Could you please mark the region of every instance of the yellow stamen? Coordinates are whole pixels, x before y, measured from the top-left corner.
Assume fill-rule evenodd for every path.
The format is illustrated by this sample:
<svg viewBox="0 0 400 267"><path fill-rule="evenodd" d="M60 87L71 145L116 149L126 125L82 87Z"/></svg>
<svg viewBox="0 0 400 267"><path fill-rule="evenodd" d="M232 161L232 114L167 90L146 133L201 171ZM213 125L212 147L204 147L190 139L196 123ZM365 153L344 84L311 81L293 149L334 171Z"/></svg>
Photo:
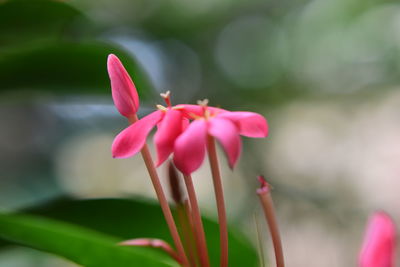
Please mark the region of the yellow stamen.
<svg viewBox="0 0 400 267"><path fill-rule="evenodd" d="M157 106L156 104L157 109L161 110L162 111L167 111L167 108L163 106L158 104Z"/></svg>
<svg viewBox="0 0 400 267"><path fill-rule="evenodd" d="M199 119L203 119L203 117L201 116L199 116L193 113L189 113L189 116L194 119L196 120Z"/></svg>

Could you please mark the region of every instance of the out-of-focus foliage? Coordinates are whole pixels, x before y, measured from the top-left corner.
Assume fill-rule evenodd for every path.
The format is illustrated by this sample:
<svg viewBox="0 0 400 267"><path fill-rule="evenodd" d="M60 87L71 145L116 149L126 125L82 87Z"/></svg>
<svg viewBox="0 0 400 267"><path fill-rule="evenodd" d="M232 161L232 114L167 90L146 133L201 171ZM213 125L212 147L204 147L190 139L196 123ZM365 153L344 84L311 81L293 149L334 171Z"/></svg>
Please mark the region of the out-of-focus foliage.
<svg viewBox="0 0 400 267"><path fill-rule="evenodd" d="M135 74L135 79L142 97L146 94L142 93L151 90L151 85L146 75L131 56L117 46L97 39L95 25L84 13L69 4L60 1L40 0L13 0L0 2L0 70L1 90L9 92L16 89L33 90L40 92L46 90L48 94L65 93L71 94L100 93L108 92L109 80L104 65L108 54L113 53L117 54L123 61L128 71Z"/></svg>
<svg viewBox="0 0 400 267"><path fill-rule="evenodd" d="M0 74L0 78L3 90L20 89L46 90L49 94L59 92L71 94L96 93L103 94L109 88L109 80L104 68L104 63L108 54L113 53L117 54L124 60L126 68L134 73L136 78L135 81L143 89L149 89L150 85L146 79L146 76L134 62L130 60L128 55L108 44L96 43L56 42L58 43L44 43L4 54L0 61L0 68L4 70Z"/></svg>
<svg viewBox="0 0 400 267"><path fill-rule="evenodd" d="M91 25L86 16L79 10L67 4L58 1L36 0L32 1L22 0L15 0L11 1L2 1L0 8L0 42L2 49L14 49L19 46L27 46L35 42L50 41L59 41L65 39L82 37L83 33L82 28L76 28L73 24L84 25Z"/></svg>
<svg viewBox="0 0 400 267"><path fill-rule="evenodd" d="M114 237L114 243L124 240L143 237L164 239L171 244L172 240L165 223L159 205L144 201L137 201L122 199L95 199L78 201L68 200L61 200L41 206L29 208L27 212L49 218L82 226ZM71 232L69 228L65 227L61 224L48 228L49 232L45 232L43 228L47 227L46 223L41 224L39 219L33 223L39 227L41 231L33 231L31 238L24 239L24 233L22 223L24 219L15 219L16 225L12 230L22 232L20 237L8 232L6 227L2 232L1 228L6 223L14 222L14 216L0 215L0 235L9 240L16 240L23 244L38 248L65 256L72 253L75 258L67 257L79 263L76 257L83 257L93 260L99 255L85 253L81 256L77 250L74 254L71 250L78 249L83 245L96 247L95 241L91 244L80 244L78 240L63 241L66 234ZM230 266L257 266L257 255L252 246L242 234L230 229ZM211 261L213 266L219 264L219 228L217 223L204 217L204 224ZM52 246L59 242L64 242L65 246L53 251ZM87 233L76 231L75 237L85 239ZM44 239L54 239L54 243L41 244L41 234ZM101 256L105 257L114 252L105 248L100 252L108 254ZM112 266L109 260L103 266ZM50 229L57 232L52 237ZM103 259L96 259L100 264ZM116 255L112 260L118 260ZM90 242L86 239L81 242Z"/></svg>
<svg viewBox="0 0 400 267"><path fill-rule="evenodd" d="M73 92L85 92L89 87L92 92L107 92L107 76L101 63L108 52L114 52L124 57L128 70L133 74L139 90L150 90L154 87L160 91L168 90L185 92L182 98L186 101L206 95L216 97L218 102L237 103L244 97L249 100L273 104L310 94L340 94L392 85L398 82L399 59L396 54L399 48L398 20L400 9L398 4L387 1L370 0L287 1L195 1L190 4L180 1L93 1L9 0L0 4L0 69L6 70L11 60L10 70L2 73L3 88L23 87L46 88L74 88ZM232 96L228 99L218 97L227 94ZM20 74L14 69L22 66ZM152 82L145 78L149 75ZM26 79L17 78L26 75ZM125 47L125 52L118 50ZM72 64L78 61L82 64Z"/></svg>
<svg viewBox="0 0 400 267"><path fill-rule="evenodd" d="M0 214L0 236L11 242L11 244L19 244L59 255L84 266L91 267L109 267L111 266L122 267L130 265L145 266L179 266L169 256L152 249L146 249L138 247L129 248L116 245L117 240L102 234L76 226L70 225L44 218L24 215Z"/></svg>

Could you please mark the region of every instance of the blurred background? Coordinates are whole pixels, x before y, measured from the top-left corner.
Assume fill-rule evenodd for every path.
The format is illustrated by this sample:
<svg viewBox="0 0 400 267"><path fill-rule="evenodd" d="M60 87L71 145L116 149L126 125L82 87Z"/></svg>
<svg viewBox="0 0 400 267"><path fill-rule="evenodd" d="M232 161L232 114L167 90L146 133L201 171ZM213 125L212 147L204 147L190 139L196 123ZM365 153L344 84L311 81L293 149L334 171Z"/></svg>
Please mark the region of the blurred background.
<svg viewBox="0 0 400 267"><path fill-rule="evenodd" d="M210 104L233 110L247 110L262 113L270 124L270 137L260 140L242 138L245 146L238 168L233 172L228 169L223 154L221 160L230 222L242 228L251 239L255 241L253 214L260 212L255 193L257 174L264 174L274 187L274 194L288 266L326 267L355 266L368 214L377 209L385 209L400 223L400 5L397 1L383 0L140 0L81 0L61 1L39 0L2 0L0 4L0 209L7 210L30 206L65 195L81 198L142 196L155 198L140 157L121 160L112 159L110 149L113 137L128 124L113 106L106 68L107 54L114 53L120 57L135 82L141 97L141 117L162 102L159 93L171 90L173 103L194 103L199 99L210 98ZM0 267L73 266L52 256L23 248L15 248L0 252ZM201 204L205 214L215 215L208 165L194 175ZM265 254L272 256L270 241L265 233Z"/></svg>

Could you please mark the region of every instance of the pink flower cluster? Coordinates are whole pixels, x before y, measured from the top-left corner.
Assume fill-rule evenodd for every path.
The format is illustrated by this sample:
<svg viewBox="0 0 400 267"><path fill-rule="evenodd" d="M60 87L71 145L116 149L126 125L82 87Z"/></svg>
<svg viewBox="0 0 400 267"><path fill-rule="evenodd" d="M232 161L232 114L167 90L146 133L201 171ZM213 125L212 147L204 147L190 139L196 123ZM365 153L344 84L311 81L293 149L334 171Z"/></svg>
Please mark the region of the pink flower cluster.
<svg viewBox="0 0 400 267"><path fill-rule="evenodd" d="M185 180L191 199L190 203L194 211L198 210L197 233L203 232L200 215L189 175L200 167L204 160L209 145L213 143L214 138L220 143L227 157L229 166L234 169L241 152L241 142L240 135L255 138L260 138L268 136L268 125L264 117L259 114L251 112L232 112L219 108L208 106L208 101L199 101L198 105L192 105L184 104L172 106L169 93L161 94L166 103L166 107L157 104L157 109L148 115L139 120L136 114L139 108L139 100L135 85L120 61L115 55L109 55L108 60L108 70L111 81L112 95L115 105L120 113L129 119L132 124L116 136L112 145L112 153L114 158L124 158L132 156L142 150L146 143L147 136L156 125L157 130L154 136L154 142L157 154L156 166L160 166L164 162L173 154L174 165L190 180ZM390 216L383 212L376 212L370 218L358 262L359 267L395 267L396 236L396 227ZM260 175L261 188L256 191L260 197L271 232L277 259L277 266L284 266L282 248L276 221L273 215L269 184ZM164 241L149 239L135 239L120 243L126 245L160 247L178 261L184 263L185 254L183 250L179 251L179 242L174 242L178 249L178 254ZM226 232L226 219L223 200L222 188L219 188L216 192L219 220L221 233ZM221 238L221 245L224 240L226 246L221 246L221 266L227 266L227 238ZM206 245L204 240L204 253L199 245L199 254L204 266L209 266ZM148 157L154 170L149 172L151 177L157 182L158 178L151 175L156 172L152 159ZM160 203L166 203L164 208L168 206L165 196L161 194ZM162 189L157 190L159 183L155 185L156 192L160 193ZM220 179L219 174L214 177L214 181ZM213 144L209 150L215 153ZM218 196L222 202L218 203ZM222 255L226 256L222 261Z"/></svg>
<svg viewBox="0 0 400 267"><path fill-rule="evenodd" d="M166 103L166 107L158 105L157 110L139 120L134 120L139 107L139 101L135 86L119 59L114 55L109 55L108 60L108 70L111 81L113 100L118 110L122 115L135 122L118 134L115 139L112 146L112 153L114 158L124 158L132 156L139 152L146 142L147 136L156 125L158 130L154 136L154 141L157 153L157 159L156 166L161 165L172 153L174 162L179 170L186 175L190 174L199 168L204 160L207 149L207 137L213 137L220 143L228 159L229 166L233 168L236 164L241 152L241 142L240 135L257 138L266 137L268 133L268 125L264 117L259 114L251 112L233 112L218 108L208 106L205 101L197 105L190 105L184 104L172 106L169 97L169 92L162 95Z"/></svg>

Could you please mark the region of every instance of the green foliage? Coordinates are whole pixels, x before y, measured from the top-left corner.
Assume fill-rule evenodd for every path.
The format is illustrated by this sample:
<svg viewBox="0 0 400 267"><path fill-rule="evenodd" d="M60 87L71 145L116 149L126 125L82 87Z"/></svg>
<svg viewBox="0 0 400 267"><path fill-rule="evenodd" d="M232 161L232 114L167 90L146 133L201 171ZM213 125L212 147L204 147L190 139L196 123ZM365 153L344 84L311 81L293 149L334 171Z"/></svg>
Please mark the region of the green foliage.
<svg viewBox="0 0 400 267"><path fill-rule="evenodd" d="M83 31L75 27L77 23L86 25L90 24L87 18L80 11L66 3L60 1L32 0L14 0L12 1L5 1L0 4L0 45L3 49L12 46L25 46L33 42L54 40L58 40L69 37L76 36L78 31Z"/></svg>
<svg viewBox="0 0 400 267"><path fill-rule="evenodd" d="M18 89L26 89L47 90L53 93L110 93L110 84L106 68L107 54L114 53L120 57L128 71L133 74L138 91L142 96L144 91L148 91L151 86L145 75L140 69L138 65L124 52L108 44L96 42L79 43L67 42L57 42L31 46L11 52L5 53L0 57L0 78L3 90Z"/></svg>
<svg viewBox="0 0 400 267"><path fill-rule="evenodd" d="M96 199L92 200L62 200L38 207L32 209L26 212L78 225L95 230L104 234L118 238L120 241L128 239L143 237L158 238L165 240L172 244L171 239L159 206L145 201L130 200L124 199ZM230 266L257 266L257 254L252 246L247 239L240 233L231 229L230 234ZM204 224L212 265L212 266L219 266L219 232L217 223L204 217Z"/></svg>
<svg viewBox="0 0 400 267"><path fill-rule="evenodd" d="M152 89L152 85L139 65L128 53L112 44L98 41L95 35L95 26L86 16L77 9L66 3L60 1L40 0L15 0L0 2L0 69L1 91L13 92L17 89L35 92L43 92L55 94L63 93L74 94L102 94L110 92L110 85L106 69L107 54L115 53L123 62L127 70L134 78L138 91L142 98ZM28 96L33 94L24 94Z"/></svg>
<svg viewBox="0 0 400 267"><path fill-rule="evenodd" d="M138 266L178 266L168 256L152 249L125 247L116 246L117 240L102 234L76 226L48 219L33 216L0 214L0 236L15 244L19 244L59 255L77 263L89 267L115 267Z"/></svg>

